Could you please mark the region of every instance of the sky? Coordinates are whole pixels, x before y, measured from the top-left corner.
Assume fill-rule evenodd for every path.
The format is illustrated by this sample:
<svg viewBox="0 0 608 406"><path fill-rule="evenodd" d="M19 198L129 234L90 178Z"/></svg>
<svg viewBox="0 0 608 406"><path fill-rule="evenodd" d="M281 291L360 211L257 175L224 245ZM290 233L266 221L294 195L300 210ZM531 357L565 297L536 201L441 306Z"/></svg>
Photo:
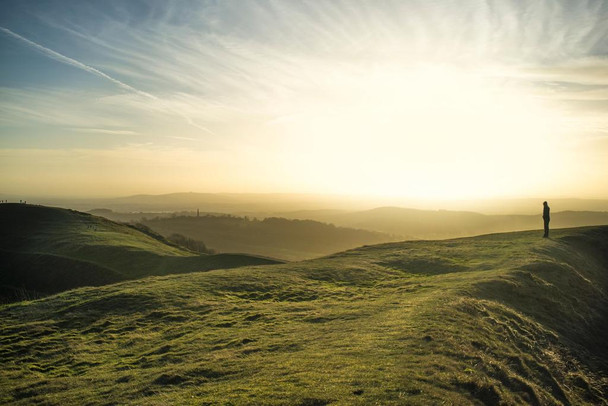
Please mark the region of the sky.
<svg viewBox="0 0 608 406"><path fill-rule="evenodd" d="M559 197L608 198L608 1L511 1L507 0L385 1L262 1L240 0L204 1L56 1L2 0L0 10L0 194L95 197L181 192L314 193L442 199L466 199L508 197Z"/></svg>

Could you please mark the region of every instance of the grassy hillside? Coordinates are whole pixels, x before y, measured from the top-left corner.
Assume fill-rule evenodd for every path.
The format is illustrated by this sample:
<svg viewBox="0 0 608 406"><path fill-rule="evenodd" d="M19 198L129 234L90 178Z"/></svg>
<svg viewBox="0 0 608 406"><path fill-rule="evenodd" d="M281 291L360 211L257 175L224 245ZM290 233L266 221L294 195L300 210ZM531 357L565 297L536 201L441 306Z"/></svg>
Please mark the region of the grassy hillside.
<svg viewBox="0 0 608 406"><path fill-rule="evenodd" d="M0 356L4 363L0 387L0 404L33 404L229 404L322 405L333 404L533 404L606 404L608 400L608 290L608 226L554 231L552 239L541 239L539 231L492 235L456 240L403 242L364 247L320 259L288 264L148 278L95 288L82 288L39 300L0 307Z"/></svg>
<svg viewBox="0 0 608 406"><path fill-rule="evenodd" d="M204 242L207 246L222 252L245 252L289 260L309 259L368 244L374 244L398 240L395 237L384 233L340 227L309 220L291 220L280 218L268 218L260 220L231 216L206 215L201 217L191 216L179 216L168 218L149 219L143 223L166 237L176 233Z"/></svg>
<svg viewBox="0 0 608 406"><path fill-rule="evenodd" d="M0 223L2 227L0 234L0 299L11 300L37 296L82 286L95 286L144 276L251 265L274 263L275 261L244 255L199 255L169 244L160 236L146 234L132 227L115 223L106 219L70 210L20 204L1 204L0 209Z"/></svg>

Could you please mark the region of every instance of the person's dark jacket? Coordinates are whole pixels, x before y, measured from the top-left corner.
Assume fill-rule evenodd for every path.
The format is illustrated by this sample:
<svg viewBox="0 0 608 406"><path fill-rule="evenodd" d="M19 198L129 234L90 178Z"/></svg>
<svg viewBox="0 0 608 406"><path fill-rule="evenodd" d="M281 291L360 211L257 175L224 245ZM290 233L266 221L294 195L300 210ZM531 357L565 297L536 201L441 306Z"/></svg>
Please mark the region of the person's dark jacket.
<svg viewBox="0 0 608 406"><path fill-rule="evenodd" d="M545 221L549 221L550 219L550 209L548 205L545 205L543 209L543 216L542 216Z"/></svg>

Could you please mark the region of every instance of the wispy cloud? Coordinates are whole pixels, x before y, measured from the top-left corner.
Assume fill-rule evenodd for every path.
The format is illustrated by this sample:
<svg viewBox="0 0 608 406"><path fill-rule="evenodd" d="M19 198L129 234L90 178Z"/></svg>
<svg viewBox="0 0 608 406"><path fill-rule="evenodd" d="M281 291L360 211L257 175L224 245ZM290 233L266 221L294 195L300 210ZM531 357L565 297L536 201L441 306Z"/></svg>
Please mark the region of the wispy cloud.
<svg viewBox="0 0 608 406"><path fill-rule="evenodd" d="M169 137L175 139L179 140L194 141L197 139L189 137L174 136Z"/></svg>
<svg viewBox="0 0 608 406"><path fill-rule="evenodd" d="M112 30L91 29L81 23L47 18L47 22L94 46L105 59L102 63L109 70L159 89L164 102L180 104L196 113L187 113L186 120L195 120L207 104L221 105L226 110L237 110L277 116L298 113L302 103L293 100L307 94L332 91L341 75L369 75L381 65L408 67L421 63L442 63L462 65L474 69L490 65L508 66L506 79L519 77L519 70L539 72L540 77L529 77L531 86L537 80L552 80L552 69L588 56L594 56L608 45L608 36L603 17L608 11L606 2L540 1L529 3L490 0L486 2L461 2L439 3L390 1L379 4L365 1L333 2L262 2L254 1L189 4L187 12L173 3L154 7L154 13L140 13L154 17L139 17L136 25L125 24L129 16L117 21L102 13ZM191 101L177 100L180 93L189 95ZM592 80L588 75L580 81Z"/></svg>
<svg viewBox="0 0 608 406"><path fill-rule="evenodd" d="M72 130L74 131L86 133L104 134L113 135L138 135L138 133L134 131L128 130L107 129L95 128L73 128Z"/></svg>
<svg viewBox="0 0 608 406"><path fill-rule="evenodd" d="M163 103L161 99L152 94L135 88L93 67L59 53L30 40L4 27L0 27L0 31L12 37L21 41L47 56L57 61L77 68L98 76L111 82L127 91L151 100ZM215 135L215 133L206 127L196 123L188 116L182 112L167 108L172 114L176 114L185 119L188 124L199 129Z"/></svg>
<svg viewBox="0 0 608 406"><path fill-rule="evenodd" d="M512 0L459 1L343 0L330 1L230 0L218 2L101 2L83 0L67 3L37 3L24 18L3 19L1 32L52 59L103 79L106 86L76 86L76 80L55 70L39 71L50 82L60 76L60 80L37 88L1 89L0 118L6 133L36 121L43 135L47 124L91 133L84 141L97 149L135 140L165 146L189 146L193 149L227 152L212 170L230 171L235 162L251 162L241 176L276 184L322 182L331 190L348 184L358 191L362 181L372 190L381 178L387 178L386 191L398 184L418 185L409 177L423 167L436 174L426 183L459 187L459 179L475 179L479 167L487 168L487 184L506 178L526 185L528 174L553 165L539 163L537 151L544 150L543 158L560 163L564 142L595 136L608 127L608 25L608 1L542 0L531 2ZM462 168L461 174L441 183L455 168ZM583 154L570 160L585 166ZM513 160L517 158L520 175L514 175ZM255 168L269 164L272 168L266 173ZM399 174L399 179L389 178L386 173ZM126 137L103 137L114 133Z"/></svg>
<svg viewBox="0 0 608 406"><path fill-rule="evenodd" d="M608 45L608 31L604 26L608 3L601 1L542 0L531 2L492 0L481 2L451 2L441 3L389 1L378 3L354 0L347 2L314 2L250 1L206 3L138 5L129 12L127 8L115 9L87 2L77 3L69 19L57 9L36 12L45 25L61 31L95 52L97 69L36 43L6 28L2 31L53 58L101 77L142 98L141 108L147 103L152 111L164 111L183 118L189 125L211 133L209 126L199 124L235 121L257 115L261 121L306 113L317 103L329 100L354 83L361 82L385 67L407 69L420 64L454 64L474 71L499 66L503 81L517 80L531 87L542 81L568 80L574 83L604 83L602 53ZM592 62L585 68L577 67L578 61L585 58ZM554 90L553 96L557 98L567 89ZM108 72L130 79L128 84ZM364 90L351 96L364 97ZM151 8L137 13L137 7ZM94 24L86 19L95 16Z"/></svg>
<svg viewBox="0 0 608 406"><path fill-rule="evenodd" d="M6 34L21 41L57 61L83 70L110 81L115 84L124 89L142 96L153 99L157 99L155 96L143 91L136 89L131 86L104 73L94 68L76 60L61 54L28 39L4 27L0 27L0 30Z"/></svg>
<svg viewBox="0 0 608 406"><path fill-rule="evenodd" d="M562 61L558 63L542 66L535 66L520 70L523 76L527 75L530 80L541 81L550 81L584 85L608 86L608 59L604 57L587 57L570 60Z"/></svg>

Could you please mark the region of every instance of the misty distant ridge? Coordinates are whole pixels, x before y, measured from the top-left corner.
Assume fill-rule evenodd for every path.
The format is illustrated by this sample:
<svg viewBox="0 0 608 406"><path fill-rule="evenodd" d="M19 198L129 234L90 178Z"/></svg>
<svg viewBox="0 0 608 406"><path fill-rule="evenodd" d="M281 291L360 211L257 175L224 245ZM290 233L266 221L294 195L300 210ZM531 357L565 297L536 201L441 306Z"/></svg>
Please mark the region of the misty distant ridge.
<svg viewBox="0 0 608 406"><path fill-rule="evenodd" d="M421 210L408 208L390 207L382 207L370 210L357 212L333 213L321 212L317 214L313 212L285 214L291 218L311 218L319 221L330 222L339 226L357 228L424 239L435 238L452 238L500 232L531 230L542 228L541 214L533 215L488 215L474 212L441 210ZM608 212L579 211L552 212L551 219L551 228L562 228L608 224Z"/></svg>
<svg viewBox="0 0 608 406"><path fill-rule="evenodd" d="M93 213L116 221L129 222L143 222L156 231L168 237L173 233L204 242L208 247L224 252L246 252L286 259L310 258L362 245L388 241L422 239L441 239L471 236L491 233L542 229L542 199L504 199L469 201L433 202L421 207L405 206L397 199L357 199L353 197L304 194L280 194L172 193L160 195L136 195L118 198L45 201L41 199L28 198L28 203L55 205ZM551 229L608 224L608 200L595 199L548 199L552 212ZM310 220L348 229L340 230L291 222L259 223L251 222L246 219L282 218L292 220ZM187 216L196 216L197 212L201 215L232 215L240 219L216 222L211 219L194 221ZM179 221L149 221L155 217L186 216ZM422 201L412 202L423 206ZM262 239L255 236L264 234Z"/></svg>
<svg viewBox="0 0 608 406"><path fill-rule="evenodd" d="M250 212L271 212L301 210L313 210L324 209L329 207L342 209L357 210L374 207L367 202L351 198L323 195L276 193L261 194L247 193L207 193L182 192L156 195L141 194L129 196L110 198L40 198L30 197L26 199L40 204L67 207L85 211L98 208L105 208L120 212L146 212L150 211L167 212L191 211L212 212L230 214ZM6 196L14 201L23 197L11 196Z"/></svg>
<svg viewBox="0 0 608 406"><path fill-rule="evenodd" d="M142 220L143 224L166 237L176 234L180 234L192 239L204 242L206 246L223 253L246 253L288 260L298 260L314 258L365 245L370 245L399 240L404 238L379 232L335 226L336 225L305 219L291 219L268 217L261 220L227 215L182 216L184 215Z"/></svg>
<svg viewBox="0 0 608 406"><path fill-rule="evenodd" d="M99 208L105 208L120 212L167 212L196 211L255 216L262 217L283 216L289 212L320 211L363 211L386 207L407 208L414 210L438 210L461 211L489 214L536 214L542 211L541 202L547 199L553 211L608 211L608 199L589 199L567 198L552 199L548 197L528 198L461 200L447 200L443 201L424 199L388 198L309 194L281 193L200 193L189 192L154 195L142 194L112 198L57 198L0 194L0 198L15 202L26 200L31 203L72 208L83 211Z"/></svg>
<svg viewBox="0 0 608 406"><path fill-rule="evenodd" d="M223 252L243 252L291 260L308 259L359 246L391 241L423 239L443 239L513 231L533 230L542 228L541 213L534 215L489 215L466 211L429 210L395 207L380 207L375 209L360 211L332 210L309 210L274 213L251 212L248 217L215 213L179 212L173 213L155 212L122 213L104 209L97 209L89 212L117 221L128 222L140 222L166 237L177 234L203 242L210 248ZM578 211L552 212L551 228L565 228L608 224L608 212Z"/></svg>

